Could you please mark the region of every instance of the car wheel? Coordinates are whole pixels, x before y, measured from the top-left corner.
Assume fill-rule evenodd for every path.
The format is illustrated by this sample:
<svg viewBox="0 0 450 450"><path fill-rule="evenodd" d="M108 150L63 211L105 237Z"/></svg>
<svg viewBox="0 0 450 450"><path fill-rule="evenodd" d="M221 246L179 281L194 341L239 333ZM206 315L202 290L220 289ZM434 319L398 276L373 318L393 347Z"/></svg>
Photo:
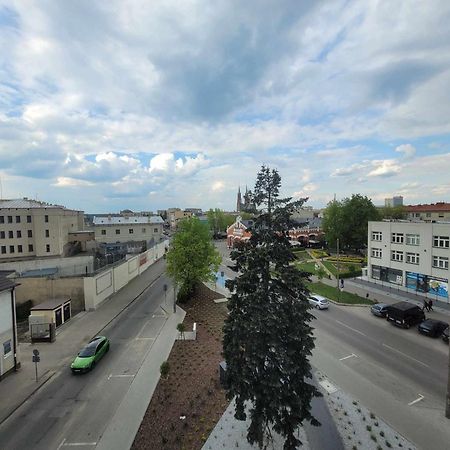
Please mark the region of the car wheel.
<svg viewBox="0 0 450 450"><path fill-rule="evenodd" d="M94 368L96 363L94 362L96 361L93 361L90 367L91 372Z"/></svg>
<svg viewBox="0 0 450 450"><path fill-rule="evenodd" d="M405 328L408 329L410 328L410 324L405 324Z"/></svg>
<svg viewBox="0 0 450 450"><path fill-rule="evenodd" d="M106 349L106 352L108 352L110 347L109 343Z"/></svg>
<svg viewBox="0 0 450 450"><path fill-rule="evenodd" d="M316 305L316 309L320 309L319 305Z"/></svg>

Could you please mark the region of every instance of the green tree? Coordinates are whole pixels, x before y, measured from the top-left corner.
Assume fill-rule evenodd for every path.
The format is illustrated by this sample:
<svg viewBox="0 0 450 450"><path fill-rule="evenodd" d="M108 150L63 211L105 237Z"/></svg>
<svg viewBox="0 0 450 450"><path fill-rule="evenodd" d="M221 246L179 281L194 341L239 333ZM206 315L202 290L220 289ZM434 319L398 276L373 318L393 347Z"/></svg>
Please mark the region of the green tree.
<svg viewBox="0 0 450 450"><path fill-rule="evenodd" d="M329 248L336 248L338 238L341 239L344 233L343 210L343 206L342 203L336 200L332 200L334 201L329 202L323 214L322 227L324 231L326 240Z"/></svg>
<svg viewBox="0 0 450 450"><path fill-rule="evenodd" d="M196 284L200 282L213 281L221 260L221 257L211 240L207 225L201 223L197 217L182 219L178 225L178 231L174 236L169 250L167 254L167 273L173 279L175 284L180 287L180 291L187 295L192 291Z"/></svg>
<svg viewBox="0 0 450 450"><path fill-rule="evenodd" d="M305 199L296 202L279 198L281 179L277 171L263 166L258 175L252 199L260 211L255 220L250 240L238 246L231 255L240 274L236 279L227 281L227 285L232 293L228 303L229 314L224 325L223 351L227 364L228 398L236 398L235 419L246 420L245 402L249 401L250 426L247 431L247 440L252 444L257 443L261 449L269 433L269 425L285 438L284 450L293 450L301 443L296 436L296 429L306 420L315 425L320 424L310 413L311 398L321 395L315 387L306 381L311 375L311 367L308 359L314 346L310 322L312 318L307 298L308 292L304 282L306 275L290 264L295 258L289 242L288 231L291 225L290 217L295 207L301 206Z"/></svg>
<svg viewBox="0 0 450 450"><path fill-rule="evenodd" d="M381 207L379 212L382 219L392 219L396 220L401 219L406 219L407 215L407 212L404 206L400 205L394 207L390 206Z"/></svg>

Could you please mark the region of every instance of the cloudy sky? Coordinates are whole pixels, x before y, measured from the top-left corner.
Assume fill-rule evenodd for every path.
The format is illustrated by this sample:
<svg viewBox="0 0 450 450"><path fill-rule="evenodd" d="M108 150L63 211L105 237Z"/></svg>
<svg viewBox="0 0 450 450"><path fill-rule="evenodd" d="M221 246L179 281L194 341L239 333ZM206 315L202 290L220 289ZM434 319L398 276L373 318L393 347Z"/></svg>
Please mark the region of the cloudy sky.
<svg viewBox="0 0 450 450"><path fill-rule="evenodd" d="M377 205L390 195L404 195L406 203L450 201L450 2L446 0L345 0L171 1L126 0L27 1L0 0L0 177L2 198L30 197L90 212L110 212L122 209L151 210L173 206L234 209L237 186L252 186L261 163L279 169L285 195L308 196L312 206L324 206L335 194L339 199L357 192L370 196Z"/></svg>

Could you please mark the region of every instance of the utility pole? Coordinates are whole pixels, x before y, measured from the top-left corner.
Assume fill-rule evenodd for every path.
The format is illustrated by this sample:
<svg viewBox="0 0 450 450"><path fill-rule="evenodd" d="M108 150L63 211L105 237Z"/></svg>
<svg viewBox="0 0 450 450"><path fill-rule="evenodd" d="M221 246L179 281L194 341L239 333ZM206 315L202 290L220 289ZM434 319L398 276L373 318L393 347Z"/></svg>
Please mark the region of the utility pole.
<svg viewBox="0 0 450 450"><path fill-rule="evenodd" d="M338 296L338 300L340 300L340 287L339 283L340 281L339 276L340 274L339 269L340 271L339 262L339 238L337 238L337 282Z"/></svg>
<svg viewBox="0 0 450 450"><path fill-rule="evenodd" d="M448 372L448 382L447 386L446 403L446 407L445 414L446 418L450 419L450 351L449 349L449 353Z"/></svg>
<svg viewBox="0 0 450 450"><path fill-rule="evenodd" d="M176 283L174 280L174 290L173 307L173 312L176 313Z"/></svg>

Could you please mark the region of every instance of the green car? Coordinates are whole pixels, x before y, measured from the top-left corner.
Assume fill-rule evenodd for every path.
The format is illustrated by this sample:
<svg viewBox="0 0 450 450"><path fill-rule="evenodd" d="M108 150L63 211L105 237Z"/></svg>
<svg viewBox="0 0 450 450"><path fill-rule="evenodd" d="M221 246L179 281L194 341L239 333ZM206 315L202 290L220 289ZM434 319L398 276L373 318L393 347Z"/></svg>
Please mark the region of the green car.
<svg viewBox="0 0 450 450"><path fill-rule="evenodd" d="M72 362L71 367L72 373L83 373L92 370L97 362L109 351L110 343L106 337L102 336L97 336L90 341L78 354L74 361Z"/></svg>

